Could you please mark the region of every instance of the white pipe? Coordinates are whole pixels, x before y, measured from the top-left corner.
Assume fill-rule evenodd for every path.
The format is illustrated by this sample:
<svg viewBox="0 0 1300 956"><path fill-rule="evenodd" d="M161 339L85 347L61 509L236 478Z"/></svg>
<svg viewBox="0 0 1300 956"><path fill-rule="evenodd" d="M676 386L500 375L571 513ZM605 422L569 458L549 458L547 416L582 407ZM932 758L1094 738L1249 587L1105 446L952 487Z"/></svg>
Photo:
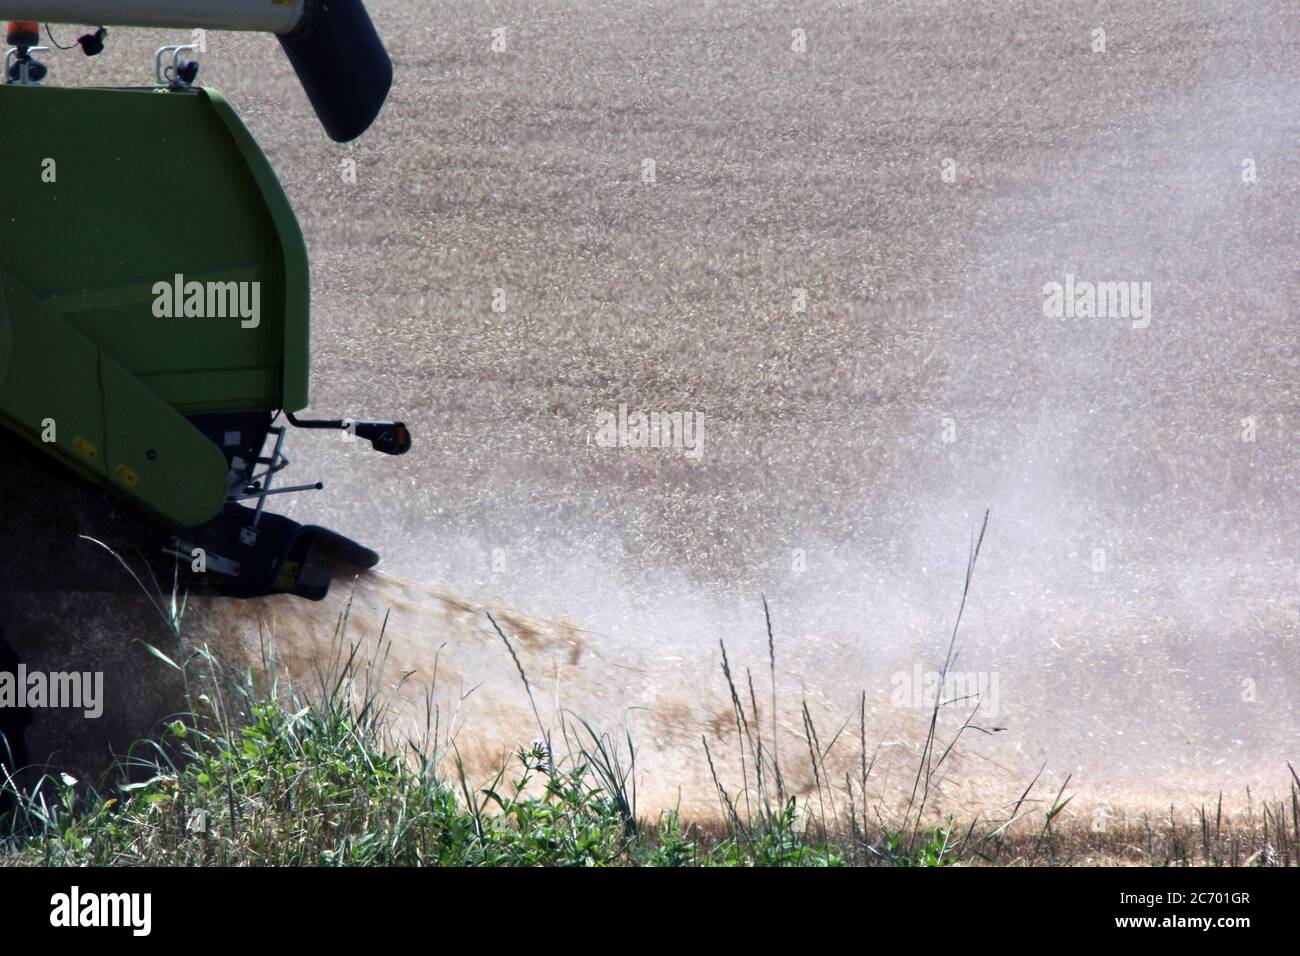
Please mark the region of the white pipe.
<svg viewBox="0 0 1300 956"><path fill-rule="evenodd" d="M0 0L0 20L22 20L57 23L114 26L188 28L284 33L291 31L302 17L305 0Z"/></svg>

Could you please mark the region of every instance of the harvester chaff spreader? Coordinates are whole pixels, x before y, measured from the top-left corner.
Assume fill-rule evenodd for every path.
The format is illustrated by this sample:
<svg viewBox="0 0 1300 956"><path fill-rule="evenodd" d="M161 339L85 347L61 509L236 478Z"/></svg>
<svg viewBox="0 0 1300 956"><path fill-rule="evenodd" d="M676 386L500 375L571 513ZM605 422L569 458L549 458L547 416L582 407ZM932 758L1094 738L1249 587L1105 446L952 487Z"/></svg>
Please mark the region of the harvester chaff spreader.
<svg viewBox="0 0 1300 956"><path fill-rule="evenodd" d="M391 86L391 63L360 0L0 0L9 45L0 92L0 181L5 182L0 249L0 426L49 458L54 468L108 489L157 534L150 552L172 554L221 592L243 597L283 592L320 600L330 587L329 564L340 560L364 569L378 562L376 553L332 531L300 524L266 509L273 495L322 487L282 483L288 426L345 429L387 454L403 454L411 444L405 424L397 421L301 420L293 415L307 406L309 377L309 284L306 248L291 206L255 140L220 93L196 85L197 66L185 45L159 49L154 64L157 86L138 88L74 88L52 85L42 55L39 22L99 24L79 42L87 54L104 45L105 27L134 26L268 31L277 35L327 133L338 142L358 137L375 119Z"/></svg>

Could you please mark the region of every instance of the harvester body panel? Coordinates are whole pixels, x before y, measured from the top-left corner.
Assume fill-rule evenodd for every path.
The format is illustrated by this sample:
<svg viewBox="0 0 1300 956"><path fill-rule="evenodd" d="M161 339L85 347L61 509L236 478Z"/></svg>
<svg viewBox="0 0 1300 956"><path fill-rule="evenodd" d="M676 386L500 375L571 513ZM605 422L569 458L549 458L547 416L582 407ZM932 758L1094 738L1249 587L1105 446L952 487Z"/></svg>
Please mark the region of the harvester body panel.
<svg viewBox="0 0 1300 956"><path fill-rule="evenodd" d="M5 136L6 211L19 228L20 241L7 241L0 267L184 414L229 409L301 409L308 403L309 275L304 241L283 189L248 131L219 94L211 90L184 91L0 87L0 118L19 135ZM158 316L160 282L174 288L178 278L203 285L203 313L214 283L258 284L258 324L238 316L198 315L176 315ZM214 304L231 312L224 288Z"/></svg>
<svg viewBox="0 0 1300 956"><path fill-rule="evenodd" d="M225 503L228 465L220 450L186 419L186 415L302 409L308 398L309 282L305 245L286 196L254 140L221 96L213 91L67 89L0 86L0 118L21 135L5 136L3 164L11 229L0 262L0 347L0 422L88 477L109 485L173 527L190 527L212 519Z"/></svg>
<svg viewBox="0 0 1300 956"><path fill-rule="evenodd" d="M0 475L30 509L9 511L34 567L47 567L81 536L100 528L164 573L188 574L185 585L241 597L286 593L319 600L338 571L373 567L376 553L328 529L298 523L266 508L278 496L322 489L323 482L287 483L285 444L289 427L346 432L388 456L406 453L412 441L403 421L295 417L308 404L310 281L305 243L289 201L255 140L219 92L195 85L199 67L190 44L163 46L154 57L156 87L111 89L47 87L38 22L10 21L0 98L0 175L5 185L0 252ZM86 0L0 0L0 12L25 15L86 13L89 22L223 27L275 32L327 133L340 142L359 136L377 117L392 82L391 62L360 0ZM106 28L77 40L87 56L103 49ZM37 571L23 578L24 587L60 586Z"/></svg>

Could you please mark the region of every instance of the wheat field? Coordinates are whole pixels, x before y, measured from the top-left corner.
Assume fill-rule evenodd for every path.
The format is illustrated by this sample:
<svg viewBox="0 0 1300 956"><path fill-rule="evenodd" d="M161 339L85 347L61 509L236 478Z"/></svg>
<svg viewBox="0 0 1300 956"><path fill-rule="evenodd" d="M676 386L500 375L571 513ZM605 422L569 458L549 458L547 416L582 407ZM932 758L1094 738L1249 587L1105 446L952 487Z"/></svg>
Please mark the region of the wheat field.
<svg viewBox="0 0 1300 956"><path fill-rule="evenodd" d="M303 674L326 652L347 599L350 634L373 648L388 615L386 680L415 721L430 686L478 774L536 736L536 718L513 661L482 612L501 613L547 719L572 711L637 739L645 803L721 813L702 747L731 748L723 784L743 790L723 648L761 731L789 755L792 788L814 799L823 782L807 754L805 712L821 734L831 781L858 764L861 738L877 758L881 805L902 799L929 717L926 686L944 661L974 532L990 518L962 626L949 731L978 703L987 734L969 733L938 786L941 807L981 813L1010 805L1039 770L1044 801L1069 778L1072 827L1133 847L1172 803L1185 822L1220 795L1235 814L1288 793L1300 735L1300 579L1297 568L1297 166L1300 27L1286 3L940 3L419 2L376 0L368 6L396 61L395 90L375 127L351 146L327 141L272 39L209 32L200 80L223 90L262 144L301 220L313 263L313 413L405 418L417 438L410 456L392 461L307 433L294 436L295 471L327 488L292 502L286 513L349 533L383 553L382 573L339 584L329 602L196 603L191 626L235 660L257 661L269 634L287 667ZM118 720L88 743L56 723L36 728L36 742L85 765L161 716L174 685L127 680L145 664L122 641L147 627L130 597L66 596L84 629L40 635L47 606L10 594L10 629L25 655L54 661L100 646L123 677ZM54 83L142 84L164 32L114 30L102 58L55 57ZM1045 288L1068 278L1149 288L1149 317L1049 318ZM695 447L605 447L599 426L623 406L697 422Z"/></svg>

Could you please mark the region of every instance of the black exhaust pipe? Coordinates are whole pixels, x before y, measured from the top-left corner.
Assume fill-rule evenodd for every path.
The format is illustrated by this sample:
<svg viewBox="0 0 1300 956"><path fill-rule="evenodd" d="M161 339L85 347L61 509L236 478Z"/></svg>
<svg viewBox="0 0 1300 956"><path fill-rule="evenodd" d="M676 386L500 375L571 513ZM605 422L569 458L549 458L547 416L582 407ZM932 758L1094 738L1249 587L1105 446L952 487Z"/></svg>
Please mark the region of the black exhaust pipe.
<svg viewBox="0 0 1300 956"><path fill-rule="evenodd" d="M307 0L302 19L293 31L277 36L327 134L337 142L347 142L361 135L378 116L392 83L392 62L361 0Z"/></svg>

